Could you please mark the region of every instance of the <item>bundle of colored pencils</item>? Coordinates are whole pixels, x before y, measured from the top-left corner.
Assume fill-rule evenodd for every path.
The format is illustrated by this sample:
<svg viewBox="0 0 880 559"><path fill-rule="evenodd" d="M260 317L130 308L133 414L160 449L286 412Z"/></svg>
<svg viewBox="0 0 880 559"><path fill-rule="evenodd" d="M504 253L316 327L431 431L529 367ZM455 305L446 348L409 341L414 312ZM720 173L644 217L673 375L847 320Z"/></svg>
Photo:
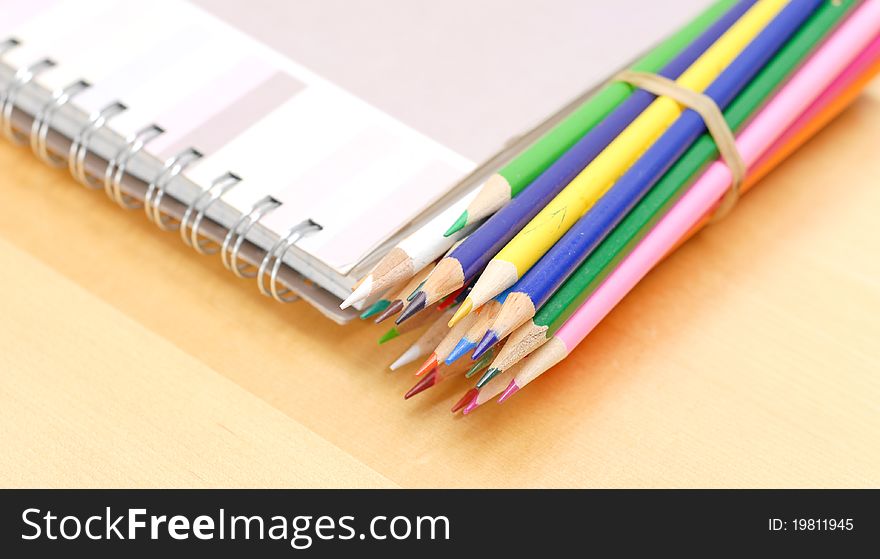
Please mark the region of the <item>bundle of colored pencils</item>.
<svg viewBox="0 0 880 559"><path fill-rule="evenodd" d="M453 224L447 211L395 247L359 285L342 306L370 299L377 300L362 317L380 316L377 322L396 316L396 325L382 337L382 342L425 324L423 334L391 365L392 371L428 355L417 371L421 379L405 394L408 398L454 376L480 377L452 408L467 413L498 395L501 403L566 357L658 262L729 206L731 189L743 194L851 103L880 67L880 0L721 0L634 64L631 70L663 76L678 88L700 93L712 101L733 135L741 166L739 183L700 113L680 103L617 80L609 83L536 142L493 175L466 201L467 207Z"/></svg>

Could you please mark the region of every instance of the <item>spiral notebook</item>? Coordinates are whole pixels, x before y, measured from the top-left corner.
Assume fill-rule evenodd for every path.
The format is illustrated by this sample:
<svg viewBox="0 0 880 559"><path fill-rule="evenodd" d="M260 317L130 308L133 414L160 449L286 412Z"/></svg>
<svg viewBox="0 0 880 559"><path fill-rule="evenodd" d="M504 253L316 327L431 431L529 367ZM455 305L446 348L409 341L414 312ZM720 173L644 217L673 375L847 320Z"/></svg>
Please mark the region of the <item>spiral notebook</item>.
<svg viewBox="0 0 880 559"><path fill-rule="evenodd" d="M590 88L645 50L706 3L696 0L679 0L674 9L631 1L603 5L601 11L578 3L552 5L454 2L436 6L399 0L373 3L327 2L256 2L162 0L140 3L105 0L0 0L0 127L9 139L27 145L50 165L66 166L82 184L103 191L120 206L141 211L160 228L174 232L199 253L218 253L233 274L257 278L260 290L281 300L305 299L338 323L349 321L356 312L337 308L356 280L402 237L451 204L463 204L482 178L547 129L589 94ZM555 22L585 31L560 38ZM560 52L547 57L546 41L552 39ZM567 70L580 59L584 70L574 74ZM644 17L631 18L636 7Z"/></svg>

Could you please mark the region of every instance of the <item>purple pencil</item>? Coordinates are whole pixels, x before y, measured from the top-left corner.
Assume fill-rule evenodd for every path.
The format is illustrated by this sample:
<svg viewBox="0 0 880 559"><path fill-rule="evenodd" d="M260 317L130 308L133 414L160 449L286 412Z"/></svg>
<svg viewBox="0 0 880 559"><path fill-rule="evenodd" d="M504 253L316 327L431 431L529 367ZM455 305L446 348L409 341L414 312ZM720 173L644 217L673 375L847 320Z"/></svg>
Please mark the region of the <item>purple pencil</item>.
<svg viewBox="0 0 880 559"><path fill-rule="evenodd" d="M642 90L637 90L542 174L517 197L490 218L438 264L427 280L397 320L399 324L446 295L454 291L479 274L493 256L602 151L646 108L656 99L655 95ZM682 73L754 4L754 0L742 0L735 5L677 56L657 73L674 80Z"/></svg>

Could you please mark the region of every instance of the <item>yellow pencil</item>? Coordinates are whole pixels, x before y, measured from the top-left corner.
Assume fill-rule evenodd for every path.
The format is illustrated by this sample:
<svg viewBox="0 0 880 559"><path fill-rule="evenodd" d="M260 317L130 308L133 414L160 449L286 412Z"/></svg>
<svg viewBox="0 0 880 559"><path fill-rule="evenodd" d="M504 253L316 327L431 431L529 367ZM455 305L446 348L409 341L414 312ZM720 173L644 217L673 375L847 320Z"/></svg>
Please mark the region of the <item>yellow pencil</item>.
<svg viewBox="0 0 880 559"><path fill-rule="evenodd" d="M512 285L554 245L571 227L662 134L683 111L683 107L669 97L659 97L506 245L490 262L450 323L454 323ZM739 54L787 4L787 0L760 0L676 80L677 85L696 91L703 91Z"/></svg>

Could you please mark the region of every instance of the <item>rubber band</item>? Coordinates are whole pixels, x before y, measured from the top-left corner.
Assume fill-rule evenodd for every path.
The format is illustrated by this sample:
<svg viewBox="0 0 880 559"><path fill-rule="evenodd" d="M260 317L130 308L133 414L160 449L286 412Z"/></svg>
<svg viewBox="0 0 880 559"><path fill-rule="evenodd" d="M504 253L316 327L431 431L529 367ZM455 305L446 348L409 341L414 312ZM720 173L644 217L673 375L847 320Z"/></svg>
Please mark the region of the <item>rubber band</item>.
<svg viewBox="0 0 880 559"><path fill-rule="evenodd" d="M734 134L728 125L721 110L712 98L702 93L683 87L672 80L660 75L629 70L625 70L614 76L613 81L625 82L656 95L668 97L699 114L703 120L718 149L719 153L731 172L731 185L711 217L712 222L718 221L730 212L739 199L741 186L746 178L747 168L737 147Z"/></svg>

